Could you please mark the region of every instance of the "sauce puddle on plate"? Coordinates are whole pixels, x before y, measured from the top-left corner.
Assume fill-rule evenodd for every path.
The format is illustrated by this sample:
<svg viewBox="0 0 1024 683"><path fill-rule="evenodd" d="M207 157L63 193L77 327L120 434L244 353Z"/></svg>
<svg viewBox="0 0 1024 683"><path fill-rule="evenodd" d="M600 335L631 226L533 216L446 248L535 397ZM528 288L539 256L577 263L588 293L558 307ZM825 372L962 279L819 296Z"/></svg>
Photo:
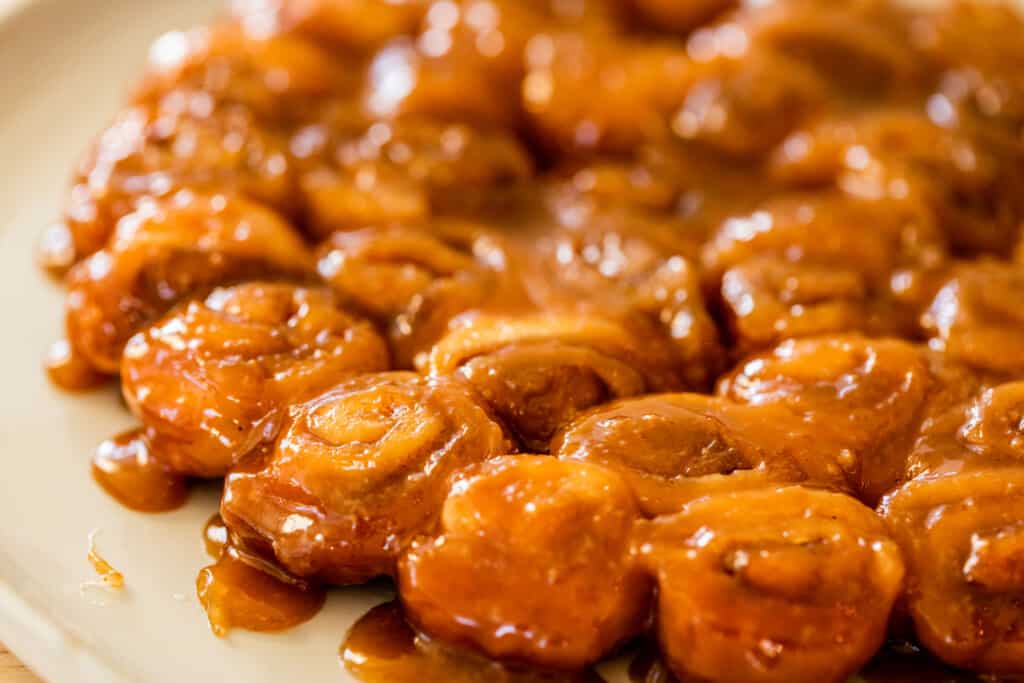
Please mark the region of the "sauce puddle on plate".
<svg viewBox="0 0 1024 683"><path fill-rule="evenodd" d="M103 442L95 451L92 462L92 477L111 496L123 505L135 511L151 513L166 512L180 508L188 499L189 491L187 480L182 476L172 472L152 456L148 442L142 429L135 429Z"/></svg>
<svg viewBox="0 0 1024 683"><path fill-rule="evenodd" d="M217 559L215 563L200 570L196 581L197 595L207 614L211 629L217 636L224 637L233 628L262 632L274 632L290 629L313 618L324 605L326 593L323 589L294 579L268 566L266 572L258 567L264 565L255 558L248 559L229 543L227 530L219 516L215 515L205 526L203 536L207 551Z"/></svg>
<svg viewBox="0 0 1024 683"><path fill-rule="evenodd" d="M391 602L376 607L361 618L352 628L340 648L339 656L344 667L363 683L603 683L603 679L593 671L571 672L554 672L512 668L474 654L457 650L417 633L406 621L399 602Z"/></svg>

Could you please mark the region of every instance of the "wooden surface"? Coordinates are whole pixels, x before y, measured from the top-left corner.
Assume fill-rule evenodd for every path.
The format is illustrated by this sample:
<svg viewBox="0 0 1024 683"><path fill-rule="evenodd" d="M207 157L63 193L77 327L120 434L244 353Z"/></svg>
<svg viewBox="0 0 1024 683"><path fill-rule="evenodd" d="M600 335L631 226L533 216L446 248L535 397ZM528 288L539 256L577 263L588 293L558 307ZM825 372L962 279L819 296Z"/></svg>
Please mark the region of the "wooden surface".
<svg viewBox="0 0 1024 683"><path fill-rule="evenodd" d="M0 643L0 683L42 683L30 672ZM3 0L0 0L0 4L3 4Z"/></svg>

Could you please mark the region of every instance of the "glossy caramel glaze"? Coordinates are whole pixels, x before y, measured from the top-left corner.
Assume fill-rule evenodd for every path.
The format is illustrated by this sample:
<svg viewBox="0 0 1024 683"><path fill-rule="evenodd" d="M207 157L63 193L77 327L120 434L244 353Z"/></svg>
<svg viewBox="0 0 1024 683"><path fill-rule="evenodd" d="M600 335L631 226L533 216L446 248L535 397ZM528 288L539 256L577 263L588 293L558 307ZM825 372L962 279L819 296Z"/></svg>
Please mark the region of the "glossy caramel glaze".
<svg viewBox="0 0 1024 683"><path fill-rule="evenodd" d="M908 606L923 644L946 661L957 666L1005 674L1015 672L1021 649L1020 631L1024 626L1024 613L1016 597L1022 580L1020 506L1022 473L1017 467L970 471L953 476L920 479L908 483L882 501L880 509L893 534L905 549L910 573L907 590Z"/></svg>
<svg viewBox="0 0 1024 683"><path fill-rule="evenodd" d="M211 630L222 638L235 628L261 632L273 632L286 630L312 619L322 609L326 596L322 590L305 585L288 583L239 559L233 552L227 549L213 565L201 569L196 580L196 589L200 602L206 611Z"/></svg>
<svg viewBox="0 0 1024 683"><path fill-rule="evenodd" d="M662 394L616 402L593 410L571 424L552 441L551 452L563 460L591 462L617 471L627 480L646 514L653 516L676 512L687 502L720 491L761 488L774 482L798 482L845 491L854 491L852 470L856 467L843 443L828 441L786 411L774 406L744 406L698 394Z"/></svg>
<svg viewBox="0 0 1024 683"><path fill-rule="evenodd" d="M312 619L320 610L327 596L323 589L289 575L278 568L234 546L228 529L219 515L213 515L203 529L203 543L208 553L216 562L201 569L196 580L197 596L206 612L211 630L219 637L223 637L236 628L262 632L286 630Z"/></svg>
<svg viewBox="0 0 1024 683"><path fill-rule="evenodd" d="M842 683L858 670L884 681L883 641L904 640L922 672L948 677L935 658L982 675L1023 676L1018 478L1024 454L1024 232L1024 20L1007 8L960 0L929 9L890 0L228 0L227 12L208 26L169 33L155 42L138 86L76 167L62 215L42 234L36 260L68 283L64 339L45 358L57 386L80 391L116 375L140 430L105 442L94 459L94 477L113 496L138 511L172 510L187 497L186 477L225 478L221 521L209 524L205 540L218 562L202 572L198 586L215 628L283 629L316 613L324 586L396 578L400 605L376 609L354 629L342 656L355 675L373 680L591 680L589 668L637 640L658 645L635 675L653 681Z"/></svg>
<svg viewBox="0 0 1024 683"><path fill-rule="evenodd" d="M596 661L613 646L640 632L646 623L651 584L629 558L629 539L636 508L627 485L617 475L600 467L539 456L522 455L499 458L466 471L450 492L442 514L440 536L411 547L400 562L398 583L402 601L414 623L445 640L473 646L494 657L572 670Z"/></svg>
<svg viewBox="0 0 1024 683"><path fill-rule="evenodd" d="M590 672L558 672L503 665L470 652L459 650L417 632L406 621L400 604L396 602L379 605L359 619L350 630L340 648L340 659L346 669L364 683L600 683L601 678Z"/></svg>
<svg viewBox="0 0 1024 683"><path fill-rule="evenodd" d="M302 405L294 406L272 450L238 466L227 477L220 512L244 545L272 556L291 573L341 584L361 583L379 575L392 575L398 555L413 536L431 529L439 513L449 481L464 466L512 451L504 432L460 381L446 378L427 378L410 373L367 374L347 381Z"/></svg>
<svg viewBox="0 0 1024 683"><path fill-rule="evenodd" d="M124 345L135 332L161 315L180 300L220 284L270 275L303 278L311 271L312 260L300 238L278 215L259 205L240 199L221 195L199 196L184 191L168 201L151 202L122 220L108 247L79 262L69 273L66 325L69 341L99 372L117 373Z"/></svg>
<svg viewBox="0 0 1024 683"><path fill-rule="evenodd" d="M185 478L152 454L150 443L143 430L136 429L125 433L104 442L97 447L92 459L92 475L95 481L110 495L128 508L142 512L163 512L175 510L183 505L188 500L189 489Z"/></svg>
<svg viewBox="0 0 1024 683"><path fill-rule="evenodd" d="M899 593L905 571L898 546L886 536L885 527L870 509L841 494L793 487L716 495L689 503L677 514L641 523L636 532L636 552L658 577L658 636L668 667L681 678L691 677L714 680L799 681L843 680L871 658L884 639L891 606Z"/></svg>
<svg viewBox="0 0 1024 683"><path fill-rule="evenodd" d="M856 337L827 337L786 341L765 354L748 358L719 382L718 393L731 400L757 407L775 406L783 408L802 421L814 434L818 444L832 446L836 463L852 481L857 494L871 504L904 478L911 438L933 381L925 356L918 348L897 340L872 340Z"/></svg>
<svg viewBox="0 0 1024 683"><path fill-rule="evenodd" d="M45 369L50 380L54 385L65 391L81 391L91 389L101 385L107 381L108 377L96 371L90 363L64 338L53 343L47 350L44 362Z"/></svg>
<svg viewBox="0 0 1024 683"><path fill-rule="evenodd" d="M388 348L370 324L342 311L330 292L281 284L252 282L234 287L214 289L204 300L190 301L127 341L121 368L123 394L130 408L142 421L155 456L175 471L194 476L223 476L231 466L264 443L272 441L286 406L313 396L351 375L388 369Z"/></svg>
<svg viewBox="0 0 1024 683"><path fill-rule="evenodd" d="M99 578L99 582L106 587L117 590L122 589L125 584L125 578L123 573L114 568L99 552L96 545L96 538L99 530L95 530L89 534L89 545L87 558Z"/></svg>

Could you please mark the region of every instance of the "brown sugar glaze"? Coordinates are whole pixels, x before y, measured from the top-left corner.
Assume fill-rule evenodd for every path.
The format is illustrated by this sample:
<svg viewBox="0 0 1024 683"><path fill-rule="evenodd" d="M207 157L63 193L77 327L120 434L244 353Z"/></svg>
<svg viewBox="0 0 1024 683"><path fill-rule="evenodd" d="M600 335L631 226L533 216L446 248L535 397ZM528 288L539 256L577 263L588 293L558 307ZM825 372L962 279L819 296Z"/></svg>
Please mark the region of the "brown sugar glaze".
<svg viewBox="0 0 1024 683"><path fill-rule="evenodd" d="M228 532L219 515L215 515L206 524L203 531L203 541L207 550L216 561L200 571L196 580L197 595L207 614L211 630L221 638L235 628L264 632L270 632L286 630L311 619L320 611L326 598L324 591L257 562L231 545Z"/></svg>
<svg viewBox="0 0 1024 683"><path fill-rule="evenodd" d="M102 444L92 463L97 483L130 509L161 513L184 503L190 478L223 479L222 520L208 524L204 539L216 561L196 581L213 629L282 630L314 616L328 587L394 579L400 601L373 611L353 628L341 655L351 673L368 681L589 681L595 666L638 640L657 644L633 666L637 680L784 683L903 680L909 671L955 681L948 666L986 676L1024 676L1024 306L1024 21L1009 9L960 0L930 11L887 0L574 0L276 0L234 3L214 24L161 38L139 86L76 167L61 220L43 233L36 259L68 283L64 338L47 355L46 370L57 387L80 392L115 376L140 428ZM909 639L901 654L882 643Z"/></svg>
<svg viewBox="0 0 1024 683"><path fill-rule="evenodd" d="M376 607L356 622L341 645L339 656L344 667L364 683L599 683L603 680L593 672L559 672L535 670L505 666L474 654L458 651L418 633L406 622L400 604L388 603Z"/></svg>
<svg viewBox="0 0 1024 683"><path fill-rule="evenodd" d="M111 496L126 507L136 511L154 513L174 510L184 505L188 498L188 485L185 477L173 471L152 455L148 441L143 430L135 429L103 442L96 450L92 462L92 477Z"/></svg>

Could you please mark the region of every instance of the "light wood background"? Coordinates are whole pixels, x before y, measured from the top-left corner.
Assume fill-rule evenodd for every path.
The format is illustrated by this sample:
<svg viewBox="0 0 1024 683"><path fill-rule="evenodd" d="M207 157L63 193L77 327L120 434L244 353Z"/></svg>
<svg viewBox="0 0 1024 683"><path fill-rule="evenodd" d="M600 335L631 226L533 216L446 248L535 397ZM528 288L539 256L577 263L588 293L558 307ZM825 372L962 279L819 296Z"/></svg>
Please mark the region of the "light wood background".
<svg viewBox="0 0 1024 683"><path fill-rule="evenodd" d="M41 683L39 679L36 677L26 668L0 643L0 683ZM6 0L0 0L0 2L6 2Z"/></svg>

